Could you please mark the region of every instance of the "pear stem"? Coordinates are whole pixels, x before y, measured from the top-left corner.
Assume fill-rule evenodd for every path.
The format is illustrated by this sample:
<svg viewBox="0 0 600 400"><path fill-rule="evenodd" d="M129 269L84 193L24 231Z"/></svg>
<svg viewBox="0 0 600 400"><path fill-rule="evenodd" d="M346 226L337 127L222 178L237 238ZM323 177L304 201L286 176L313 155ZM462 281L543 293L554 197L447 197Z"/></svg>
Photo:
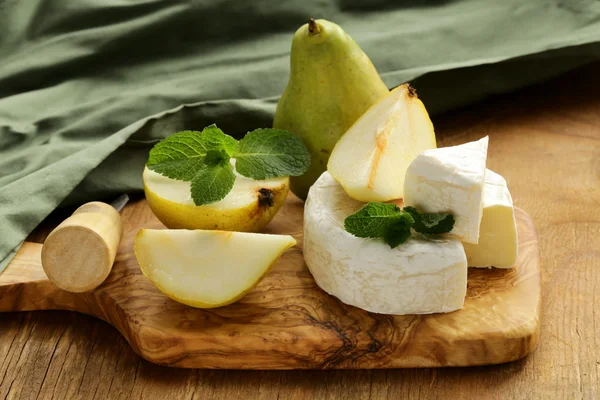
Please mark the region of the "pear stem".
<svg viewBox="0 0 600 400"><path fill-rule="evenodd" d="M308 29L311 34L317 34L321 32L321 27L316 23L315 19L311 18L310 17L308 24Z"/></svg>
<svg viewBox="0 0 600 400"><path fill-rule="evenodd" d="M408 93L409 97L415 97L416 95L416 89L409 84L408 85Z"/></svg>

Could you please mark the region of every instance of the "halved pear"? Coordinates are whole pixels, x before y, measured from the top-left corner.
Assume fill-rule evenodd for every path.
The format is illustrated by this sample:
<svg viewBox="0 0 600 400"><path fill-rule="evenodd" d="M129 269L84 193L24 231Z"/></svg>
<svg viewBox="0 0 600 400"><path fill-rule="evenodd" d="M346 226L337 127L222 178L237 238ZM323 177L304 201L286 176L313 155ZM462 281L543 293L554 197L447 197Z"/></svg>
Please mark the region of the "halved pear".
<svg viewBox="0 0 600 400"><path fill-rule="evenodd" d="M273 218L283 205L289 191L289 177L264 180L254 180L237 174L233 188L224 199L217 202L201 206L196 206L191 198L190 189L190 182L181 181L168 178L145 167L143 174L144 188L147 202L155 215L166 227L174 229L207 229L252 232L257 232L263 229Z"/></svg>
<svg viewBox="0 0 600 400"><path fill-rule="evenodd" d="M288 235L279 235L221 231L185 230L165 230L143 229L135 237L134 252L143 273L160 291L175 301L198 308L210 308L222 306L235 302L256 286L283 252L296 244L296 240Z"/></svg>
<svg viewBox="0 0 600 400"><path fill-rule="evenodd" d="M328 171L341 185L349 196L362 202L377 201L386 201L403 198L405 172L412 161L422 151L437 147L433 125L423 104L418 98L414 89L406 83L391 91L388 95L373 106L355 122L336 144L328 163Z"/></svg>

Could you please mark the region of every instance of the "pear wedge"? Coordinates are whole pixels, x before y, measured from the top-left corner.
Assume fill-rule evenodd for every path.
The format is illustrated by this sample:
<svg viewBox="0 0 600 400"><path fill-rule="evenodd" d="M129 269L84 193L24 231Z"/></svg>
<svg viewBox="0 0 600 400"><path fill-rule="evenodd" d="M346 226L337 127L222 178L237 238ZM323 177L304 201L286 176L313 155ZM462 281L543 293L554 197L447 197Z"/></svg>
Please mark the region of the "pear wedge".
<svg viewBox="0 0 600 400"><path fill-rule="evenodd" d="M296 244L296 240L288 235L279 235L218 231L188 230L164 230L142 229L136 236L134 244L134 252L143 273L159 290L175 301L198 308L210 308L222 306L235 302L256 286L283 252Z"/></svg>
<svg viewBox="0 0 600 400"><path fill-rule="evenodd" d="M293 193L305 200L310 187L326 169L328 159L337 141L364 112L389 92L370 60L353 39L337 24L324 20L312 20L299 28L293 37L290 62L290 76L289 81L277 105L273 127L290 131L302 138L311 154L311 165L307 172L300 177L290 177L290 187Z"/></svg>
<svg viewBox="0 0 600 400"><path fill-rule="evenodd" d="M433 125L423 104L418 98L414 89L406 83L396 88L359 118L337 143L328 162L328 171L341 185L349 196L362 202L377 201L386 201L403 198L405 174L409 165L421 151L437 147Z"/></svg>

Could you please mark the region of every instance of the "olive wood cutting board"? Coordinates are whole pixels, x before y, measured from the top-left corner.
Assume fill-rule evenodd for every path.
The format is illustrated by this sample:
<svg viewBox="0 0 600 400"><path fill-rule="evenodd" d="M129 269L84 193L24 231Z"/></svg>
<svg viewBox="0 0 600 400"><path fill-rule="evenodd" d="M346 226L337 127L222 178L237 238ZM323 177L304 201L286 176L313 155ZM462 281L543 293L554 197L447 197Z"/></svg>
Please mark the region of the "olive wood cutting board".
<svg viewBox="0 0 600 400"><path fill-rule="evenodd" d="M319 289L303 261L302 252L302 233L303 203L291 194L284 207L267 229L269 233L292 234L299 243L283 255L262 282L240 301L229 306L208 310L194 309L171 300L161 293L142 274L133 253L133 238L141 227L163 228L145 203L129 205L136 208L137 213L123 211L124 233L112 272L102 285L88 293L72 293L60 290L47 279L40 262L41 244L26 242L0 278L0 311L71 310L98 317L116 327L140 356L154 363L171 366L193 368L262 369L386 368L464 366L502 363L522 358L534 349L539 339L541 288L538 241L532 220L522 209L516 209L519 238L519 256L516 269L469 269L466 306L458 311L445 314L395 316L370 313L343 303Z"/></svg>

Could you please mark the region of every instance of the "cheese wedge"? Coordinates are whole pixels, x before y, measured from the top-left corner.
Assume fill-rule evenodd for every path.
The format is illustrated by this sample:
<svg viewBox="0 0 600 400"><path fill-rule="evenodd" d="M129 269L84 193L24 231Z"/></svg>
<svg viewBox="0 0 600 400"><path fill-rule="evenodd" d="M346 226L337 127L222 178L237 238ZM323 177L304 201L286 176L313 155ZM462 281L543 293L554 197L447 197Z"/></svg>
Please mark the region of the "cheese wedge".
<svg viewBox="0 0 600 400"><path fill-rule="evenodd" d="M310 189L305 205L304 222L304 258L317 283L323 290L344 302L371 312L400 315L407 314L424 314L454 311L463 307L467 282L467 267L466 258L462 244L455 236L443 235L438 239L432 239L414 234L408 241L393 249L381 240L354 237L344 229L344 219L361 208L364 204L348 196L342 186L326 171Z"/></svg>
<svg viewBox="0 0 600 400"><path fill-rule="evenodd" d="M486 166L488 140L487 136L480 140L456 146L427 150L421 153L409 166L406 172L404 194L404 203L408 206L413 206L424 212L449 212L453 214L455 219L455 224L451 233L457 236L464 242L477 244L479 236L479 228L483 212L482 203Z"/></svg>
<svg viewBox="0 0 600 400"><path fill-rule="evenodd" d="M480 227L479 240L478 244L463 243L467 258L468 265L474 267L485 267L510 268L515 265L518 254L518 240L516 223L512 199L505 179L498 174L488 169L486 175L483 196L483 214Z"/></svg>

